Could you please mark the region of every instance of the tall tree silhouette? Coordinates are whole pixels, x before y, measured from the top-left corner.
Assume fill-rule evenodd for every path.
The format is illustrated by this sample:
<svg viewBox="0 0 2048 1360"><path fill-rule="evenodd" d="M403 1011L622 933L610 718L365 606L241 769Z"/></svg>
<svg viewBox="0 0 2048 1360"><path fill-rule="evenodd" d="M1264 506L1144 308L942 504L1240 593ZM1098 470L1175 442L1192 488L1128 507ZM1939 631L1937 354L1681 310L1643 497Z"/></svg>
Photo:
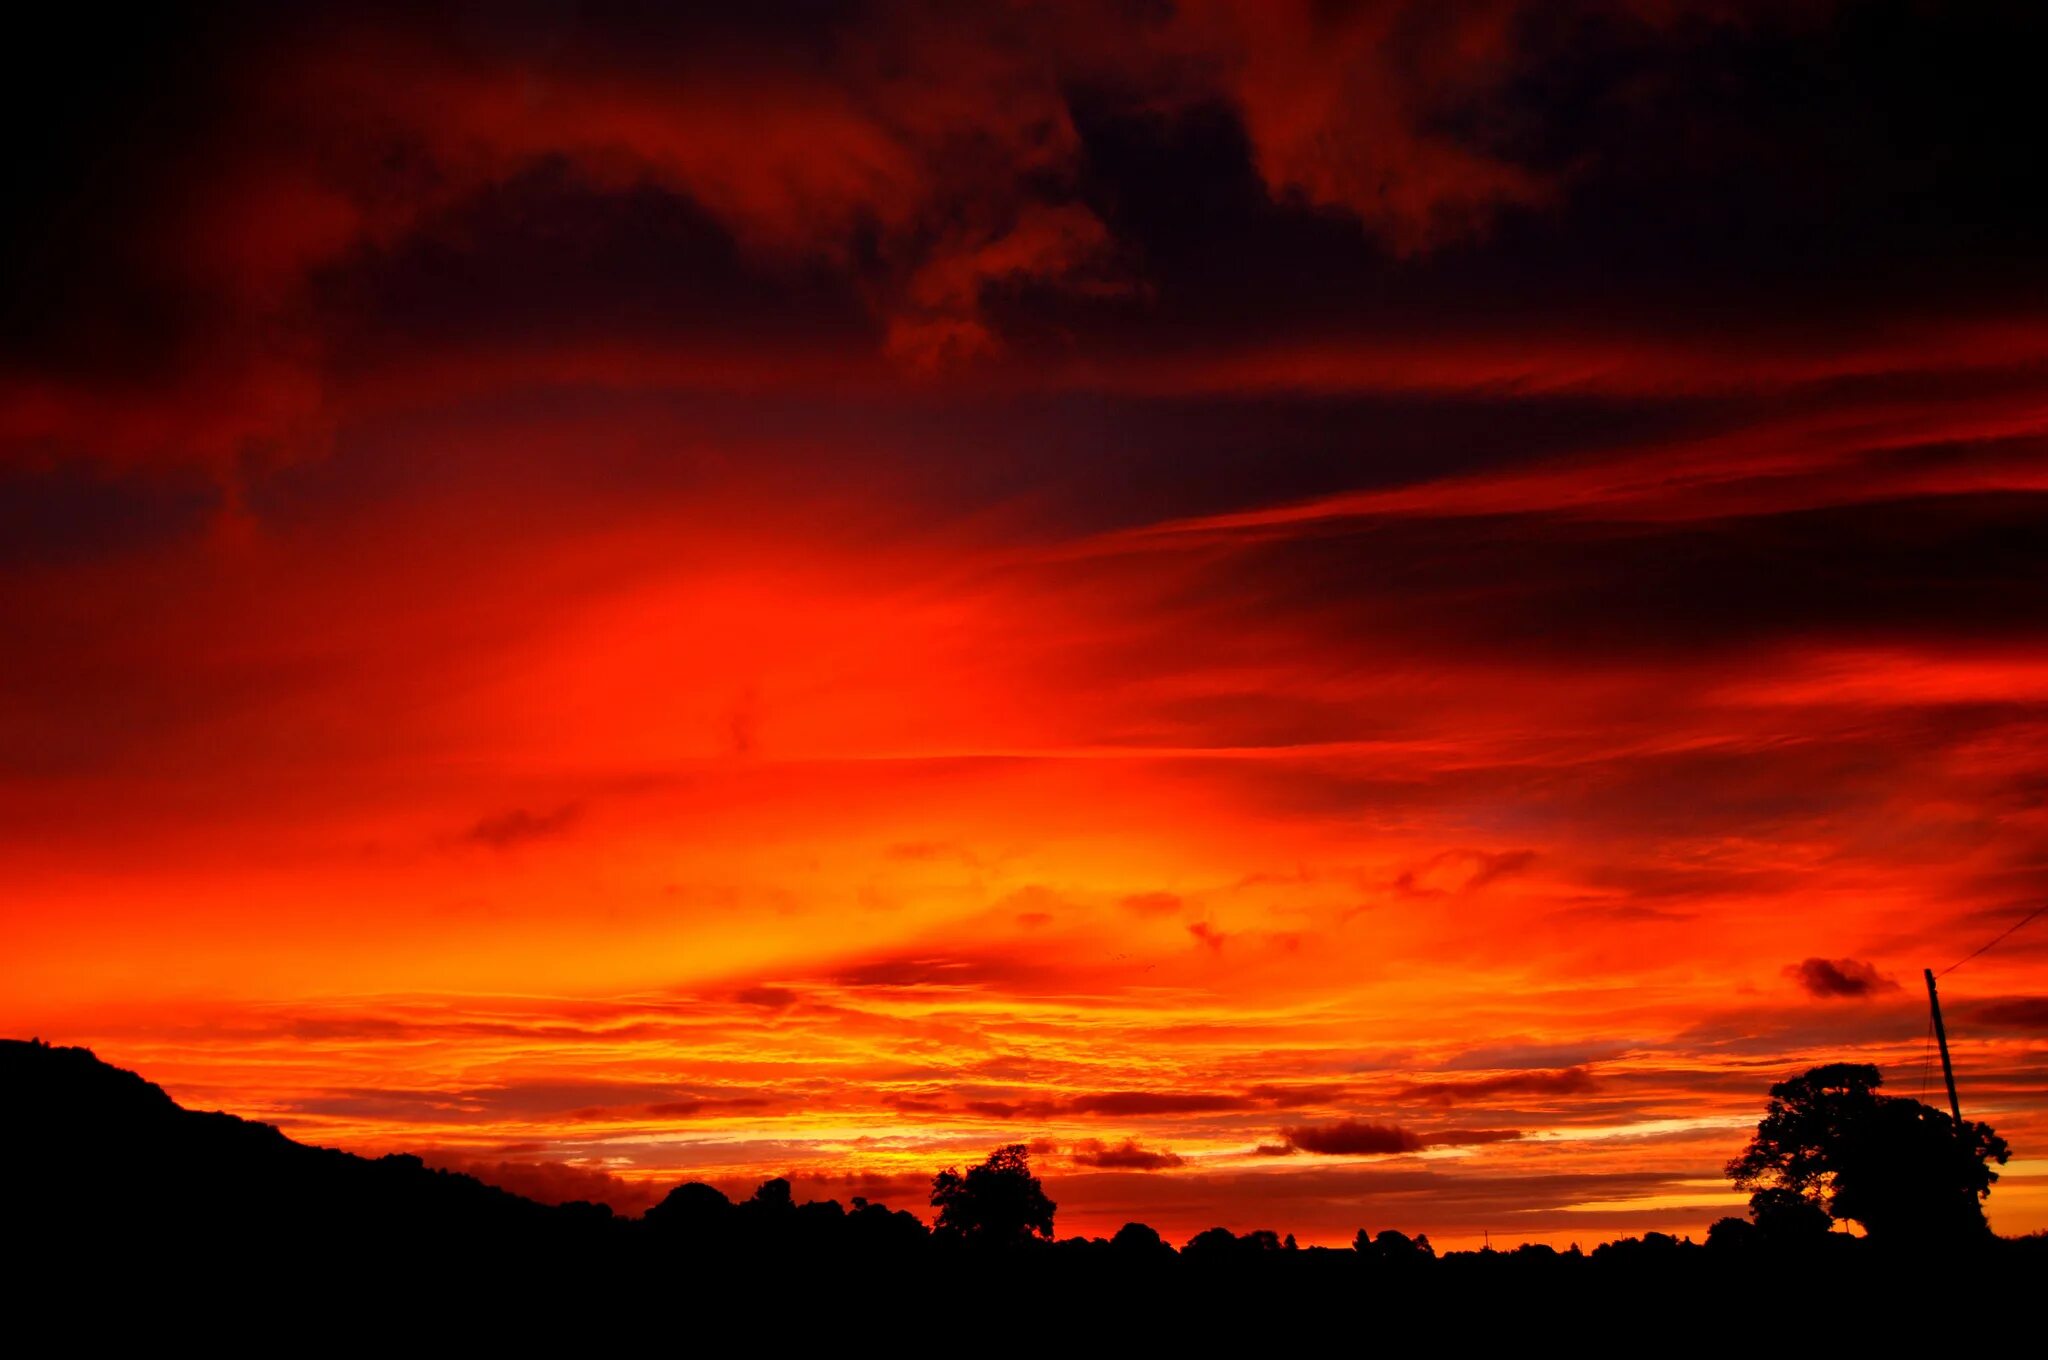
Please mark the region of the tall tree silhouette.
<svg viewBox="0 0 2048 1360"><path fill-rule="evenodd" d="M2008 1160L2007 1142L1985 1124L1966 1121L1959 1128L1949 1115L1915 1100L1878 1094L1883 1078L1874 1065L1840 1063L1818 1067L1770 1089L1770 1104L1748 1148L1726 1168L1739 1188L1752 1192L1751 1210L1760 1227L1782 1223L1796 1208L1792 1197L1831 1216L1860 1223L1873 1240L1889 1243L1946 1242L1985 1236L1989 1231L1980 1203L1998 1177L1990 1165Z"/></svg>
<svg viewBox="0 0 2048 1360"><path fill-rule="evenodd" d="M930 1202L937 1211L936 1228L959 1233L968 1243L978 1246L1014 1246L1038 1238L1051 1239L1056 1204L1046 1196L1038 1179L1030 1173L1027 1148L1020 1143L997 1148L984 1162L963 1172L949 1167L933 1179Z"/></svg>

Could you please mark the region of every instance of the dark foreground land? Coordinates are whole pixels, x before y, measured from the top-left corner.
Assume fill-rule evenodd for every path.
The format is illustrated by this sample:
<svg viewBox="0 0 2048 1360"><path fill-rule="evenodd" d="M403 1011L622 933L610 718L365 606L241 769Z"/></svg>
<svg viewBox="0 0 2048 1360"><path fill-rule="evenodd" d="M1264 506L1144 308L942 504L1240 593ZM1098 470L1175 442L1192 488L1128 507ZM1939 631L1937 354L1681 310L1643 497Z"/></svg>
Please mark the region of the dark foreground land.
<svg viewBox="0 0 2048 1360"><path fill-rule="evenodd" d="M1897 1254L1833 1233L1823 1248L1704 1247L1657 1236L1607 1244L1583 1256L1541 1248L1432 1255L1392 1233L1364 1250L1282 1249L1265 1234L1176 1251L1139 1226L1104 1240L982 1246L876 1204L790 1203L782 1181L738 1205L706 1186L684 1186L640 1220L590 1204L543 1205L402 1155L373 1159L297 1144L269 1125L182 1109L159 1088L82 1050L0 1040L0 1244L12 1265L0 1279L8 1339L38 1343L18 1354L60 1353L141 1333L279 1350L412 1348L417 1344L744 1350L797 1343L1006 1353L1143 1347L1463 1351L1479 1344L1691 1352L1737 1346L1764 1352L2011 1332L2014 1345L2035 1346L2048 1293L2048 1240L1987 1238L1972 1248Z"/></svg>

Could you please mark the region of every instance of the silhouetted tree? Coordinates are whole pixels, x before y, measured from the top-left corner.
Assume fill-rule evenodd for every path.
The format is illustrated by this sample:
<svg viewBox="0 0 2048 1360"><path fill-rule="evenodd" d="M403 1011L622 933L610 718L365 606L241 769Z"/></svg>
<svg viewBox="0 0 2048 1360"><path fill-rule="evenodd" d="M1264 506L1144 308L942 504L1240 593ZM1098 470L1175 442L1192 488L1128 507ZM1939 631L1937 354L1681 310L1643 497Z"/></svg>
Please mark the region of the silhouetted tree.
<svg viewBox="0 0 2048 1360"><path fill-rule="evenodd" d="M1173 1251L1157 1231L1144 1223L1130 1222L1120 1228L1111 1240L1110 1245L1119 1251L1137 1254L1170 1255Z"/></svg>
<svg viewBox="0 0 2048 1360"><path fill-rule="evenodd" d="M929 1243L926 1226L915 1215L903 1210L891 1210L886 1206L857 1196L853 1201L853 1208L846 1216L847 1239L855 1250L876 1255L885 1255L920 1250Z"/></svg>
<svg viewBox="0 0 2048 1360"><path fill-rule="evenodd" d="M1710 1225L1705 1242L1706 1247L1716 1252L1748 1251L1757 1246L1755 1225L1747 1219L1733 1216L1725 1216Z"/></svg>
<svg viewBox="0 0 2048 1360"><path fill-rule="evenodd" d="M930 1202L937 1211L936 1228L957 1233L969 1244L986 1247L1015 1246L1038 1238L1051 1239L1056 1204L1046 1196L1038 1179L1030 1173L1027 1148L1020 1143L997 1148L982 1164L969 1168L964 1174L955 1168L946 1169L933 1179Z"/></svg>
<svg viewBox="0 0 2048 1360"><path fill-rule="evenodd" d="M791 1184L784 1178L779 1177L762 1182L749 1202L763 1213L774 1214L786 1213L794 1207Z"/></svg>
<svg viewBox="0 0 2048 1360"><path fill-rule="evenodd" d="M1832 1220L1825 1209L1799 1192L1788 1188L1767 1188L1758 1190L1751 1196L1751 1212L1759 1243L1780 1247L1810 1245L1832 1230Z"/></svg>
<svg viewBox="0 0 2048 1360"><path fill-rule="evenodd" d="M659 1203L647 1210L643 1221L660 1235L682 1242L708 1244L724 1238L730 1231L736 1208L724 1194L712 1186L698 1182L689 1182L676 1187Z"/></svg>
<svg viewBox="0 0 2048 1360"><path fill-rule="evenodd" d="M1594 1261L1636 1261L1673 1260L1700 1249L1689 1237L1681 1239L1662 1232L1650 1231L1639 1237L1625 1237L1597 1246L1592 1254Z"/></svg>
<svg viewBox="0 0 2048 1360"><path fill-rule="evenodd" d="M1393 1263L1434 1260L1435 1252L1426 1235L1420 1235L1412 1239L1402 1233L1392 1230L1383 1230L1375 1236L1362 1228L1356 1235L1353 1246L1358 1253L1371 1259Z"/></svg>
<svg viewBox="0 0 2048 1360"><path fill-rule="evenodd" d="M1833 1219L1816 1202L1789 1188L1758 1189L1751 1197L1751 1218L1723 1217L1710 1226L1705 1244L1718 1252L1760 1249L1805 1252L1829 1247Z"/></svg>
<svg viewBox="0 0 2048 1360"><path fill-rule="evenodd" d="M1953 1241L1984 1236L1989 1232L1980 1203L1998 1177L1990 1165L2008 1160L2008 1145L1987 1125L1967 1121L1959 1128L1947 1114L1914 1100L1877 1094L1883 1078L1874 1065L1845 1063L1822 1066L1771 1088L1769 1106L1748 1148L1726 1168L1739 1188L1752 1192L1751 1212L1760 1233L1779 1240L1796 1239L1820 1224L1816 1215L1859 1222L1874 1241L1895 1243Z"/></svg>

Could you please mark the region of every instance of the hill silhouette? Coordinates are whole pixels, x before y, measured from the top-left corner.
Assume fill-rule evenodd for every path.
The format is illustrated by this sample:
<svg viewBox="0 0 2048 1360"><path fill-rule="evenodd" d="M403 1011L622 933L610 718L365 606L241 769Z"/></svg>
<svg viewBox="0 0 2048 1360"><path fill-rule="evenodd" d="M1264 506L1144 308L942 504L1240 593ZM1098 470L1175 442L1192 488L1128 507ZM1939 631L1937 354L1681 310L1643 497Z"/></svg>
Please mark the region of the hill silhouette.
<svg viewBox="0 0 2048 1360"><path fill-rule="evenodd" d="M592 1204L545 1205L404 1155L371 1158L297 1143L269 1124L182 1108L157 1086L82 1049L0 1039L0 1219L19 1264L10 1281L125 1291L233 1290L247 1307L333 1307L345 1299L356 1318L423 1311L473 1330L640 1290L665 1299L685 1289L714 1304L753 1308L792 1298L862 1309L913 1297L926 1315L965 1318L1016 1307L1013 1290L1139 1341L1262 1310L1305 1326L1333 1325L1369 1301L1410 1310L1451 1310L1480 1297L1506 1310L1483 1325L1510 1326L1518 1309L1580 1309L1605 1328L1679 1308L1702 1324L1733 1299L1757 1317L1850 1288L1861 1295L1891 1279L1923 1292L1935 1280L1978 1299L2027 1298L2048 1273L2048 1241L1991 1238L1929 1258L1834 1232L1778 1237L1726 1219L1703 1244L1655 1233L1564 1253L1544 1246L1442 1254L1396 1230L1362 1231L1351 1249L1296 1248L1290 1235L1208 1229L1177 1250L1144 1224L1129 1224L1111 1239L1054 1238L1052 1205L1029 1174L1021 1146L1000 1149L982 1166L936 1178L939 1226L867 1201L795 1203L779 1178L738 1203L707 1184L683 1184L638 1220ZM1863 1315L1838 1312L1828 1325L1839 1332Z"/></svg>
<svg viewBox="0 0 2048 1360"><path fill-rule="evenodd" d="M161 1088L82 1049L0 1039L0 1086L7 1112L0 1124L0 1165L7 1177L5 1204L11 1224L57 1246L115 1259L162 1259L162 1253L200 1249L221 1257L288 1254L334 1261L361 1252L411 1254L459 1249L497 1256L598 1246L615 1226L610 1208L587 1204L545 1206L461 1174L427 1168L417 1156L371 1158L297 1143L269 1124L181 1108Z"/></svg>

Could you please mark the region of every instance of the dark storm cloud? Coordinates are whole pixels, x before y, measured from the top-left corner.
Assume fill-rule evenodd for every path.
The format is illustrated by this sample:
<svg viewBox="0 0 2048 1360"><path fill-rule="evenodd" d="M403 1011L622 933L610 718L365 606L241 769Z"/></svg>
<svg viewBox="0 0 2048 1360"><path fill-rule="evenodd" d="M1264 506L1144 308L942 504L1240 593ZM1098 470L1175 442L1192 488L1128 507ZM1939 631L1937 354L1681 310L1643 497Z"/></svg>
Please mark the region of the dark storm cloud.
<svg viewBox="0 0 2048 1360"><path fill-rule="evenodd" d="M83 324L95 363L147 312L181 335L204 316L203 289L176 252L207 250L205 198L268 182L298 196L248 200L246 213L298 234L276 248L274 267L317 279L311 321L351 354L425 341L688 334L870 354L910 327L983 329L1015 352L1181 353L1273 335L1544 333L1564 305L1581 331L1811 331L1819 301L1835 325L1868 308L1998 310L2038 268L2042 205L2015 174L2031 109L2023 61L2048 21L2017 6L1970 13L1863 4L1772 12L1600 3L1505 6L1505 27L1416 5L1314 13L1250 6L1230 43L1196 9L970 16L953 25L920 25L916 8L883 4L822 19L800 7L718 21L587 9L524 23L334 6L287 15L160 16L109 45L98 29L75 24L42 45L16 124L44 129L21 162L23 243L10 306L45 362L59 357L51 326ZM693 148L708 112L662 86L679 61L772 93L747 137ZM1367 162L1334 164L1274 115L1275 92L1291 89ZM147 249L113 231L169 198L173 232ZM794 171L780 164L787 120L808 118L826 138ZM331 82L401 55L407 76L355 94ZM1477 32L1490 49L1484 65L1439 71L1432 56ZM506 101L521 85L560 111L552 127ZM891 79L870 48L931 76L937 90ZM1346 35L1391 13L1382 42L1346 45ZM1385 107L1347 102L1346 89L1393 86ZM933 134L937 109L965 118L961 141ZM77 102L83 117L50 117L48 91ZM127 325L90 321L118 298ZM1059 241L1058 213L1089 237ZM1101 251L1104 273L1071 252ZM979 137L983 166L960 156Z"/></svg>
<svg viewBox="0 0 2048 1360"><path fill-rule="evenodd" d="M1693 331L1771 319L1797 329L1823 304L1835 321L1902 300L1895 290L1881 300L1868 286L1891 263L1912 307L1997 306L2010 274L2039 278L2043 203L2010 173L2029 114L2024 58L2048 22L2013 5L1963 12L1926 6L1860 4L1753 11L1730 23L1701 11L1665 24L1639 18L1627 4L1516 6L1504 79L1440 115L1453 139L1556 187L1542 202L1501 210L1479 239L1399 262L1359 248L1357 224L1268 190L1253 168L1257 153L1239 105L1223 99L1167 112L1124 106L1108 88L1075 99L1075 120L1087 147L1092 201L1120 239L1136 243L1163 300L1144 320L1161 336L1254 322L1339 332L1363 312L1396 329L1485 326L1567 305L1582 324L1610 325L1656 313Z"/></svg>

